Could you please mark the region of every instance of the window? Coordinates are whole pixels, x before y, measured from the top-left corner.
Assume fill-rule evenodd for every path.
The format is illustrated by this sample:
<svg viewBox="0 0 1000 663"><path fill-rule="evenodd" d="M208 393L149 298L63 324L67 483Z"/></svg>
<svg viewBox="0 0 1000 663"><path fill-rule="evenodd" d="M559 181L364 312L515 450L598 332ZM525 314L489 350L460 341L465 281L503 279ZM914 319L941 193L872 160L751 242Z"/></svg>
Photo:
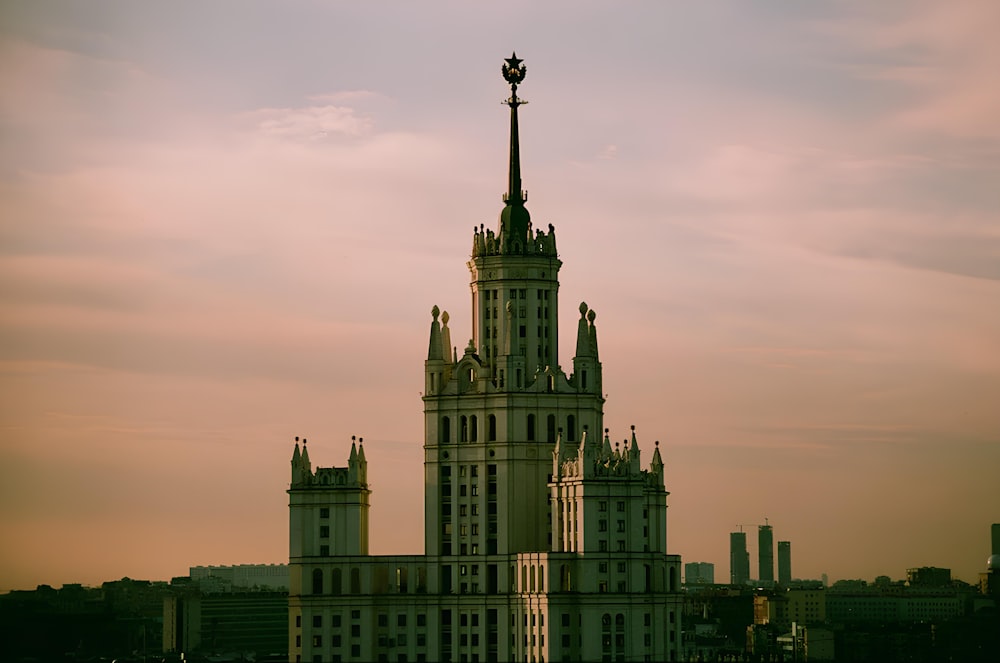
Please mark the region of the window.
<svg viewBox="0 0 1000 663"><path fill-rule="evenodd" d="M321 594L323 590L323 571L320 569L314 569L312 573L312 594Z"/></svg>
<svg viewBox="0 0 1000 663"><path fill-rule="evenodd" d="M335 628L340 628L342 621L341 614L335 614L332 616L331 625Z"/></svg>
<svg viewBox="0 0 1000 663"><path fill-rule="evenodd" d="M296 629L297 628L301 628L301 615L296 615L295 622Z"/></svg>
<svg viewBox="0 0 1000 663"><path fill-rule="evenodd" d="M351 638L359 638L361 634L360 629L360 624L353 624L351 627Z"/></svg>
<svg viewBox="0 0 1000 663"><path fill-rule="evenodd" d="M608 548L608 541L603 539L599 541L599 551L603 552L607 552Z"/></svg>
<svg viewBox="0 0 1000 663"><path fill-rule="evenodd" d="M377 622L379 627L388 627L388 615L384 613L379 613L377 617Z"/></svg>
<svg viewBox="0 0 1000 663"><path fill-rule="evenodd" d="M599 565L599 572L602 573L607 573L608 571L608 563L606 562L600 562Z"/></svg>
<svg viewBox="0 0 1000 663"><path fill-rule="evenodd" d="M329 545L324 544L320 546L320 556L329 556L330 554L330 550Z"/></svg>
<svg viewBox="0 0 1000 663"><path fill-rule="evenodd" d="M329 538L330 530L329 526L325 525L320 526L320 530L319 534L320 538Z"/></svg>
<svg viewBox="0 0 1000 663"><path fill-rule="evenodd" d="M535 441L535 414L527 414L527 441Z"/></svg>
<svg viewBox="0 0 1000 663"><path fill-rule="evenodd" d="M361 616L361 611L356 609L351 611L351 619L354 620L359 620Z"/></svg>
<svg viewBox="0 0 1000 663"><path fill-rule="evenodd" d="M556 438L556 422L554 413L547 416L547 442L554 443ZM552 377L549 376L550 385L549 386L549 391L552 391Z"/></svg>
<svg viewBox="0 0 1000 663"><path fill-rule="evenodd" d="M314 635L312 639L312 643L313 647L318 647L322 646L322 636L320 635Z"/></svg>
<svg viewBox="0 0 1000 663"><path fill-rule="evenodd" d="M314 628L318 628L322 627L322 616L320 615L314 615L312 621L312 625Z"/></svg>
<svg viewBox="0 0 1000 663"><path fill-rule="evenodd" d="M599 592L602 593L607 593L608 591L608 582L606 581L600 581L599 584Z"/></svg>
<svg viewBox="0 0 1000 663"><path fill-rule="evenodd" d="M617 504L617 511L620 512L624 512L625 510L625 502L623 501L618 501Z"/></svg>
<svg viewBox="0 0 1000 663"><path fill-rule="evenodd" d="M478 477L478 465L471 465L470 468L470 475L473 477Z"/></svg>
<svg viewBox="0 0 1000 663"><path fill-rule="evenodd" d="M329 507L321 507L320 510L320 518L329 518L330 514L330 512Z"/></svg>
<svg viewBox="0 0 1000 663"><path fill-rule="evenodd" d="M618 562L617 565L617 571L620 573L625 573L626 571L626 563L624 562Z"/></svg>
<svg viewBox="0 0 1000 663"><path fill-rule="evenodd" d="M475 443L478 439L478 418L476 415L472 415L470 419L470 440Z"/></svg>
<svg viewBox="0 0 1000 663"><path fill-rule="evenodd" d="M488 441L495 441L497 436L496 425L496 416L492 414L488 416Z"/></svg>
<svg viewBox="0 0 1000 663"><path fill-rule="evenodd" d="M441 419L441 426L440 428L441 436L440 443L446 444L450 442L450 418L446 416Z"/></svg>
<svg viewBox="0 0 1000 663"><path fill-rule="evenodd" d="M576 441L576 421L574 415L568 415L567 420L567 436L568 440L572 441Z"/></svg>
<svg viewBox="0 0 1000 663"><path fill-rule="evenodd" d="M466 516L467 514L467 507L464 503L459 506L459 515L462 516Z"/></svg>
<svg viewBox="0 0 1000 663"><path fill-rule="evenodd" d="M617 543L617 551L622 552L626 551L626 545L624 540L618 540Z"/></svg>
<svg viewBox="0 0 1000 663"><path fill-rule="evenodd" d="M625 520L621 519L620 518L617 522L617 532L625 532Z"/></svg>
<svg viewBox="0 0 1000 663"><path fill-rule="evenodd" d="M606 532L607 530L607 520L605 519L600 519L598 523L599 525L599 531L602 532Z"/></svg>
<svg viewBox="0 0 1000 663"><path fill-rule="evenodd" d="M608 511L607 510L608 505L607 501L600 501L599 504L599 511L604 512Z"/></svg>

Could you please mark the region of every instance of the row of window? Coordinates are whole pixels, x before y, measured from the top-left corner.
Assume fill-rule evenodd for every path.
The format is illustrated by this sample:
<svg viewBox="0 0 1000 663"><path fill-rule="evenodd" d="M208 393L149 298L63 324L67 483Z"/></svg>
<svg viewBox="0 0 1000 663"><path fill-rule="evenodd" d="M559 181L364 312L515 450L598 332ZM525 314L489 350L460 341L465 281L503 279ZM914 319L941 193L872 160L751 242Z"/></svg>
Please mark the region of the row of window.
<svg viewBox="0 0 1000 663"><path fill-rule="evenodd" d="M459 442L477 442L479 434L478 415L462 415L459 419ZM439 427L441 444L448 444L452 442L451 425L451 418L447 416L442 416ZM577 441L577 421L575 415L571 414L566 417L565 426L565 441ZM546 420L546 442L555 443L558 429L556 415L548 414ZM526 437L528 441L536 441L536 417L535 413L528 413L526 421ZM496 416L490 413L487 418L487 441L496 441L497 437Z"/></svg>
<svg viewBox="0 0 1000 663"><path fill-rule="evenodd" d="M514 300L519 299L524 300L528 299L528 289L522 288L520 289L512 289L509 291L510 299ZM494 289L482 290L482 293L485 301L497 301L501 291ZM537 289L537 299L540 301L549 299L549 290Z"/></svg>

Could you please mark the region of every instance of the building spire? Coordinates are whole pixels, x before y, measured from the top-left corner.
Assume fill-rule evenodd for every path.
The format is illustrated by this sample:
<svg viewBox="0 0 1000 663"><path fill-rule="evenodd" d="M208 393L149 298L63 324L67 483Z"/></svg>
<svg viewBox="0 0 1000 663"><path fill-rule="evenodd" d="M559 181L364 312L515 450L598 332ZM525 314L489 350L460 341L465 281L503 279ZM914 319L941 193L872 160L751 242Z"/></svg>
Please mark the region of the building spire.
<svg viewBox="0 0 1000 663"><path fill-rule="evenodd" d="M504 103L511 108L511 116L508 191L502 196L505 206L500 215L499 244L499 253L524 254L531 245L531 225L530 216L524 205L527 198L526 193L522 188L520 166L518 121L517 108L527 102L517 96L517 87L524 80L526 68L514 52L511 58L507 58L502 68L503 77L511 85L511 95Z"/></svg>
<svg viewBox="0 0 1000 663"><path fill-rule="evenodd" d="M523 204L527 199L521 187L518 122L517 111L518 106L528 102L518 98L516 93L518 84L522 82L526 73L526 67L522 64L523 60L517 58L516 53L512 53L512 57L505 60L502 70L503 77L511 86L511 95L504 103L511 108L510 152L508 192L503 198L504 202L508 204Z"/></svg>

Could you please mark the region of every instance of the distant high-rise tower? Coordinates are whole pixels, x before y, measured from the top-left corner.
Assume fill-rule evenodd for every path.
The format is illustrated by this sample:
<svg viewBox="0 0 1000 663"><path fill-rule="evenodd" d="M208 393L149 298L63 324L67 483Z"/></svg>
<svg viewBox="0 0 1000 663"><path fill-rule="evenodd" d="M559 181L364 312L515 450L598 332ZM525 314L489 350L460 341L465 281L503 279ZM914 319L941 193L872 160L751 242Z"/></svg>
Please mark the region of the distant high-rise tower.
<svg viewBox="0 0 1000 663"><path fill-rule="evenodd" d="M765 524L758 527L759 580L763 584L774 583L774 560L773 537L773 528L769 525Z"/></svg>
<svg viewBox="0 0 1000 663"><path fill-rule="evenodd" d="M792 581L791 564L791 553L789 541L779 541L777 545L778 557L778 582L783 585L787 586Z"/></svg>
<svg viewBox="0 0 1000 663"><path fill-rule="evenodd" d="M749 581L750 567L750 559L747 547L746 533L741 531L730 533L730 568L731 584L736 585L745 585Z"/></svg>

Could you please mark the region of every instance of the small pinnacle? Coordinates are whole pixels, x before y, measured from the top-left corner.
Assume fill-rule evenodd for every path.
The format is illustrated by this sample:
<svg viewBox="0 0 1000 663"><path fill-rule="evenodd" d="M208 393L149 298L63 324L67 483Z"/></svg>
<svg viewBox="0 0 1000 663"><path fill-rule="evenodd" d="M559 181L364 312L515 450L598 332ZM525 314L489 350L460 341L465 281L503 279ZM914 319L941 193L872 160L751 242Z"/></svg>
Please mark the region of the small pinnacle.
<svg viewBox="0 0 1000 663"><path fill-rule="evenodd" d="M359 438L358 440L359 444L363 444L363 438Z"/></svg>
<svg viewBox="0 0 1000 663"><path fill-rule="evenodd" d="M352 435L352 442L356 441L356 439L357 439L355 435Z"/></svg>
<svg viewBox="0 0 1000 663"><path fill-rule="evenodd" d="M299 436L295 436L295 441L298 442L299 440Z"/></svg>
<svg viewBox="0 0 1000 663"><path fill-rule="evenodd" d="M635 430L635 426L634 424L630 426L631 430L633 431Z"/></svg>

